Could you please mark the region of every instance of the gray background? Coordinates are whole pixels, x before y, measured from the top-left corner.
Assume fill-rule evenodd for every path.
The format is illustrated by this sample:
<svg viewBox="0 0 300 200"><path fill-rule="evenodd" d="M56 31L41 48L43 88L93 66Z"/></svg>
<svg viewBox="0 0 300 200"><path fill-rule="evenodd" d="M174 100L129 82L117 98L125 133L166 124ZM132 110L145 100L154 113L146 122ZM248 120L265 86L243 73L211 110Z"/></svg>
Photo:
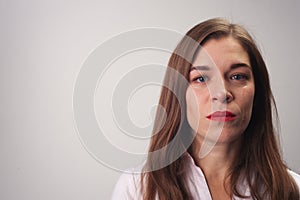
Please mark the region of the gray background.
<svg viewBox="0 0 300 200"><path fill-rule="evenodd" d="M272 86L278 107L281 124L281 134L284 157L287 164L296 172L300 172L299 142L300 116L299 74L300 30L298 19L300 19L300 0L280 1L263 0L245 1L173 1L76 1L0 0L0 45L1 55L0 64L1 110L0 143L0 199L7 200L26 199L65 199L82 200L109 199L114 185L120 173L101 165L84 149L76 132L75 123L73 119L72 100L73 89L77 76L84 61L97 46L109 38L124 31L142 27L161 27L184 33L196 23L212 17L224 17L235 22L243 24L254 34L269 68Z"/></svg>

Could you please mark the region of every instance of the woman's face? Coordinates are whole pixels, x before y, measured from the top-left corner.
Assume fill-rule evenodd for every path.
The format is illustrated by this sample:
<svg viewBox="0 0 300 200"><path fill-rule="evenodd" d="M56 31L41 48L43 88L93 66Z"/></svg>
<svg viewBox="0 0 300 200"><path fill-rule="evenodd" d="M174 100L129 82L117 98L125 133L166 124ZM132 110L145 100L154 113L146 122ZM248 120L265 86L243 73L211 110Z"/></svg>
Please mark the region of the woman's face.
<svg viewBox="0 0 300 200"><path fill-rule="evenodd" d="M251 117L255 90L253 73L248 54L238 42L233 37L226 37L219 39L212 39L206 42L197 54L190 71L189 78L190 83L186 93L187 114L187 118L190 125L200 138L216 143L232 142L241 136L247 127Z"/></svg>

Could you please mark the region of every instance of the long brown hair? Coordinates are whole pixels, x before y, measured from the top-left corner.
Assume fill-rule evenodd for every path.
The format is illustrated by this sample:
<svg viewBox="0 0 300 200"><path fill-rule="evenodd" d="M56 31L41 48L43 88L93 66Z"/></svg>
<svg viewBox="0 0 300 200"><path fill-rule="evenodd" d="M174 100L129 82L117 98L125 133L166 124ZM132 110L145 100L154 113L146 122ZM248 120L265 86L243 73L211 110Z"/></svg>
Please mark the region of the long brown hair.
<svg viewBox="0 0 300 200"><path fill-rule="evenodd" d="M155 170L143 173L141 181L143 197L147 200L153 200L158 196L160 200L187 200L192 199L192 193L188 187L186 182L185 163L185 157L183 153L178 157L178 152L188 152L194 159L196 153L193 147L194 143L190 145L193 141L194 135L186 120L185 93L189 83L179 81L180 78L172 73L174 70L180 74L188 80L189 73L191 66L191 61L199 49L199 46L211 39L216 39L230 36L236 39L248 53L253 71L255 86L255 94L251 119L249 124L243 135L243 147L236 159L229 175L231 185L230 192L239 197L245 198L238 190L238 183L241 177L245 178L249 186L252 199L272 199L276 200L299 199L299 191L297 185L287 171L287 167L283 162L274 126L274 119L277 119L277 114L275 102L271 91L267 69L263 59L254 41L247 31L241 26L236 24L232 24L223 19L216 18L205 21L195 26L187 32L185 36L179 43L170 58L164 81L159 102L159 105L163 107L167 115L157 112L150 146L149 153L164 149L159 155L153 156L148 156L146 166L150 167L157 164L171 162L173 158L175 161L167 165ZM198 46L191 43L192 40L196 41ZM168 145L172 142L177 145Z"/></svg>

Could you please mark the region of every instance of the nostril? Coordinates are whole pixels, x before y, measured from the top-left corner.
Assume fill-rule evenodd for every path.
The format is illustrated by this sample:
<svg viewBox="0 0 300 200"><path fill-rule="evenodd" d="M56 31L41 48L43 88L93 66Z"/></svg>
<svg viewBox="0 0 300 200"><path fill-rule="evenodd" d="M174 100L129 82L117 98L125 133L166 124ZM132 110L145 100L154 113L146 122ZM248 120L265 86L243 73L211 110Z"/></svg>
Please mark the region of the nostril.
<svg viewBox="0 0 300 200"><path fill-rule="evenodd" d="M226 103L230 102L232 99L233 98L231 93L227 91L221 91L223 92L218 92L212 95L212 100L215 101L219 101L223 103L225 102Z"/></svg>
<svg viewBox="0 0 300 200"><path fill-rule="evenodd" d="M231 93L229 92L226 93L225 102L229 103L228 102L232 101L233 97Z"/></svg>
<svg viewBox="0 0 300 200"><path fill-rule="evenodd" d="M230 101L230 97L227 95L226 94L225 102L229 102Z"/></svg>

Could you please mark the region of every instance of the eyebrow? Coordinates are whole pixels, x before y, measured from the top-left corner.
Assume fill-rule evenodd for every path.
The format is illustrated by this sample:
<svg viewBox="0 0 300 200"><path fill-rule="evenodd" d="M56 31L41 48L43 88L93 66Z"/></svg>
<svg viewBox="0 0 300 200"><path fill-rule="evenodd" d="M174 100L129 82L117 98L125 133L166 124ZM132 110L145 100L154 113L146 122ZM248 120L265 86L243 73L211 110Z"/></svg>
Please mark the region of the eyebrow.
<svg viewBox="0 0 300 200"><path fill-rule="evenodd" d="M250 69L251 71L252 69L248 64L244 63L234 63L236 64L232 64L230 68L233 69L239 68L242 67L246 67Z"/></svg>
<svg viewBox="0 0 300 200"><path fill-rule="evenodd" d="M195 70L199 70L206 71L210 70L210 67L208 66L192 66L190 70L190 71Z"/></svg>
<svg viewBox="0 0 300 200"><path fill-rule="evenodd" d="M235 69L242 67L246 67L250 69L251 71L252 69L248 64L244 63L235 63L230 66L230 70ZM204 65L202 66L192 66L190 70L191 71L195 70L208 71L212 68L211 67Z"/></svg>

